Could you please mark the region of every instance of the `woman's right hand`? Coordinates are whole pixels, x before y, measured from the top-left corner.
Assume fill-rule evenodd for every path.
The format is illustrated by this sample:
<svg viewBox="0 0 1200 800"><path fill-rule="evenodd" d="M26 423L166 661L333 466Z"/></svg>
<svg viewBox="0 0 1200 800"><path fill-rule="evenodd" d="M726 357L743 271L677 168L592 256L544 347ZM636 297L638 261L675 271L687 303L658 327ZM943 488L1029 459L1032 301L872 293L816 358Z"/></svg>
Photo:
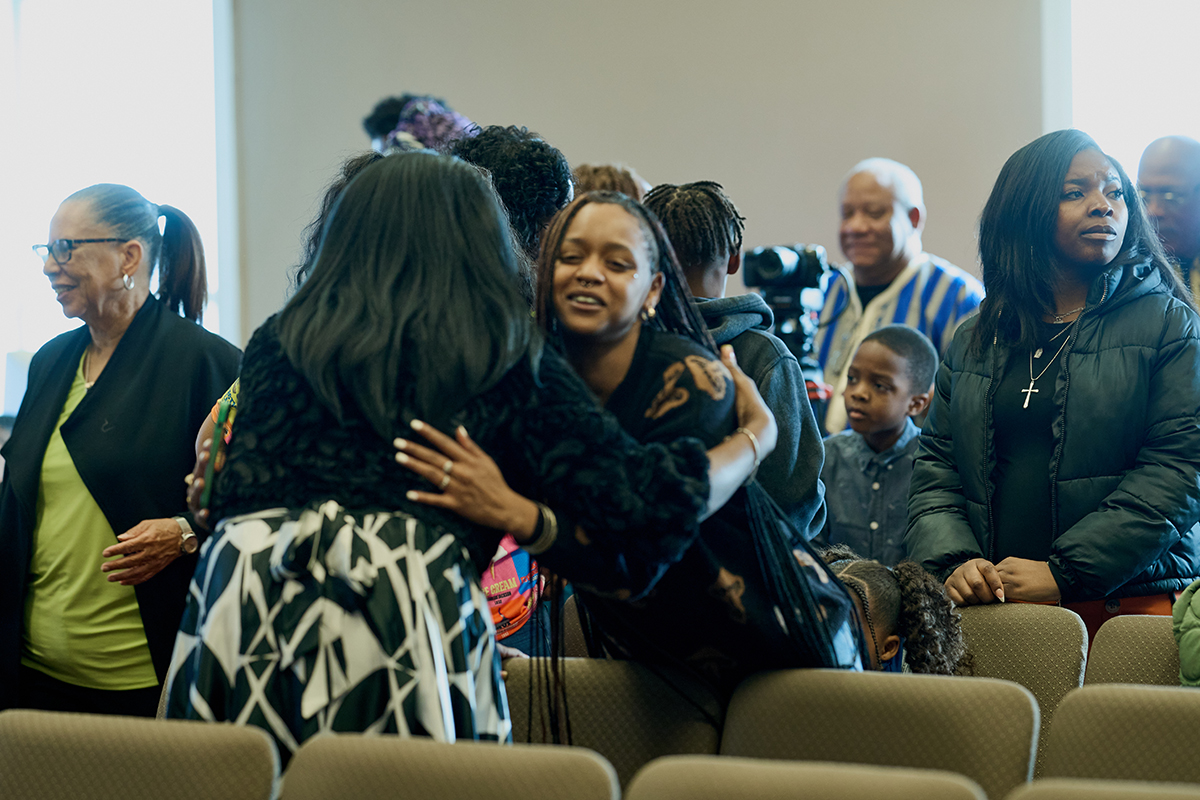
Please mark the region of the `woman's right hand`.
<svg viewBox="0 0 1200 800"><path fill-rule="evenodd" d="M1003 582L994 564L985 558L974 558L960 565L945 582L946 593L957 606L1005 602Z"/></svg>
<svg viewBox="0 0 1200 800"><path fill-rule="evenodd" d="M778 431L774 415L764 401L755 383L739 368L732 345L723 345L720 350L722 362L730 372L735 386L735 404L739 427L743 427L753 432L757 438L758 448L757 455L760 461L773 451L777 443Z"/></svg>
<svg viewBox="0 0 1200 800"><path fill-rule="evenodd" d="M431 449L399 437L393 442L398 451L395 457L398 463L433 484L439 491L409 491L406 496L411 500L451 511L474 523L510 533L522 544L533 538L540 512L536 504L518 494L509 487L494 460L470 438L465 429L459 426L453 439L430 425L414 420L411 427L437 449Z"/></svg>

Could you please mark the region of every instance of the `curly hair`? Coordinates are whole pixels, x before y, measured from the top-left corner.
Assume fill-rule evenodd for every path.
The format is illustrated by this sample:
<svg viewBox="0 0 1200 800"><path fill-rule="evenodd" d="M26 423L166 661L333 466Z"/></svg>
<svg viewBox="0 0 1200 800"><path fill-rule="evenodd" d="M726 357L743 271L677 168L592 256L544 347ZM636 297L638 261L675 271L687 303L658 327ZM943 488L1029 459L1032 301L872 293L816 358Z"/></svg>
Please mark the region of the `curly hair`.
<svg viewBox="0 0 1200 800"><path fill-rule="evenodd" d="M904 659L910 670L915 673L952 675L971 673L971 665L961 627L960 619L940 582L916 563L905 559L892 569L874 560L863 559L845 545L835 545L823 551L822 558L831 569L860 599L866 619L867 632L878 647L878 640L894 634L904 639Z"/></svg>
<svg viewBox="0 0 1200 800"><path fill-rule="evenodd" d="M488 126L469 138L458 139L448 146L449 153L488 172L494 187L505 207L522 248L531 262L537 258L541 234L552 217L572 199L572 182L570 168L564 155L538 135L523 127Z"/></svg>
<svg viewBox="0 0 1200 800"><path fill-rule="evenodd" d="M622 193L638 201L643 201L645 193L644 189L645 181L633 168L618 164L595 165L583 164L575 167L573 171L576 192L580 194L592 191L614 191Z"/></svg>

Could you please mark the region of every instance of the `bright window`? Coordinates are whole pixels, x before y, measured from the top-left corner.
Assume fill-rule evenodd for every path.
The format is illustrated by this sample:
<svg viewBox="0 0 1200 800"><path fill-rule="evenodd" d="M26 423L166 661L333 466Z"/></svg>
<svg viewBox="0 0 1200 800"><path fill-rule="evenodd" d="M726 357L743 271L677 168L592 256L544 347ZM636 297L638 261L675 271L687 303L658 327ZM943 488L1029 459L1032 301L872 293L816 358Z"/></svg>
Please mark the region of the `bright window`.
<svg viewBox="0 0 1200 800"><path fill-rule="evenodd" d="M208 263L210 295L204 325L218 331L217 286L216 177L212 0L0 0L0 212L0 271L4 276L0 298L0 371L6 353L35 350L52 337L80 324L64 318L30 245L46 241L48 224L58 204L73 191L101 181L130 185L152 202L174 205L192 217L201 232ZM15 413L11 392L6 392L5 413Z"/></svg>
<svg viewBox="0 0 1200 800"><path fill-rule="evenodd" d="M1200 2L1188 0L1073 0L1071 10L1073 126L1092 135L1103 150L1115 157L1135 180L1140 154L1151 141L1165 135L1184 135L1200 139L1200 60L1196 55L1196 37L1200 27Z"/></svg>

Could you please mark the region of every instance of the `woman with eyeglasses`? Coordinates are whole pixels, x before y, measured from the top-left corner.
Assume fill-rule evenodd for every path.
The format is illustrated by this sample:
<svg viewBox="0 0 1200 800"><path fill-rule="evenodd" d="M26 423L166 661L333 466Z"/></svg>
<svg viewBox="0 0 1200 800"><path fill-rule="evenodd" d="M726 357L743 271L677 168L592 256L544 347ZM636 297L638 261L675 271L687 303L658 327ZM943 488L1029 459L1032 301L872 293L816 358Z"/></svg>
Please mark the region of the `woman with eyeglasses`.
<svg viewBox="0 0 1200 800"><path fill-rule="evenodd" d="M170 206L156 206L125 185L99 184L74 193L61 204L50 223L49 243L34 247L65 315L85 324L44 344L31 361L27 389L10 439L4 447L5 471L0 495L0 643L0 708L21 707L51 710L154 716L200 543L186 508L184 477L192 471L195 432L213 402L237 375L239 349L198 325L206 298L205 258L197 230L184 213ZM151 293L151 279L157 269L158 293Z"/></svg>
<svg viewBox="0 0 1200 800"><path fill-rule="evenodd" d="M1128 176L1089 136L1075 129L1049 133L1017 151L1003 167L981 217L979 241L986 296L978 316L960 327L936 377L934 398L912 476L906 541L909 557L943 580L951 600L960 605L1005 602L1058 603L1081 614L1092 636L1106 619L1119 614L1170 614L1174 594L1200 576L1200 323L1191 297L1167 259Z"/></svg>

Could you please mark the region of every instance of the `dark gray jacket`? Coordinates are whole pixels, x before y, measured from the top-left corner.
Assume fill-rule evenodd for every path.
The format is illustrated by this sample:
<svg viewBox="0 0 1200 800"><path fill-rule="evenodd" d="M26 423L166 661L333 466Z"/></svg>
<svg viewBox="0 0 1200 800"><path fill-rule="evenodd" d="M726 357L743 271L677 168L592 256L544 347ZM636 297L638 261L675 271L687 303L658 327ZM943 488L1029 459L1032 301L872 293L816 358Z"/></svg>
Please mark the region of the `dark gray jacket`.
<svg viewBox="0 0 1200 800"><path fill-rule="evenodd" d="M1097 278L1063 356L1054 396L1059 412L1053 426L1055 449L1049 468L1052 507L1050 568L1059 584L1064 602L1145 595L1181 590L1200 575L1200 551L1196 526L1200 516L1200 320L1192 309L1171 295L1160 274L1145 265L1115 267ZM912 479L906 540L909 556L943 579L964 561L981 556L997 562L1008 554L996 551L991 522L992 474L995 464L991 415L993 396L1009 355L1005 347L993 345L982 358L971 352L970 341L977 318L961 326L938 372L932 409L923 432Z"/></svg>
<svg viewBox="0 0 1200 800"><path fill-rule="evenodd" d="M822 530L825 520L824 486L819 477L824 462L824 450L798 361L782 341L768 331L773 324L773 313L761 296L751 293L728 298L698 299L698 306L718 346L730 343L733 347L740 367L756 384L766 403L775 416L779 433L776 449L764 460L758 472L758 480L803 535L810 540Z"/></svg>

